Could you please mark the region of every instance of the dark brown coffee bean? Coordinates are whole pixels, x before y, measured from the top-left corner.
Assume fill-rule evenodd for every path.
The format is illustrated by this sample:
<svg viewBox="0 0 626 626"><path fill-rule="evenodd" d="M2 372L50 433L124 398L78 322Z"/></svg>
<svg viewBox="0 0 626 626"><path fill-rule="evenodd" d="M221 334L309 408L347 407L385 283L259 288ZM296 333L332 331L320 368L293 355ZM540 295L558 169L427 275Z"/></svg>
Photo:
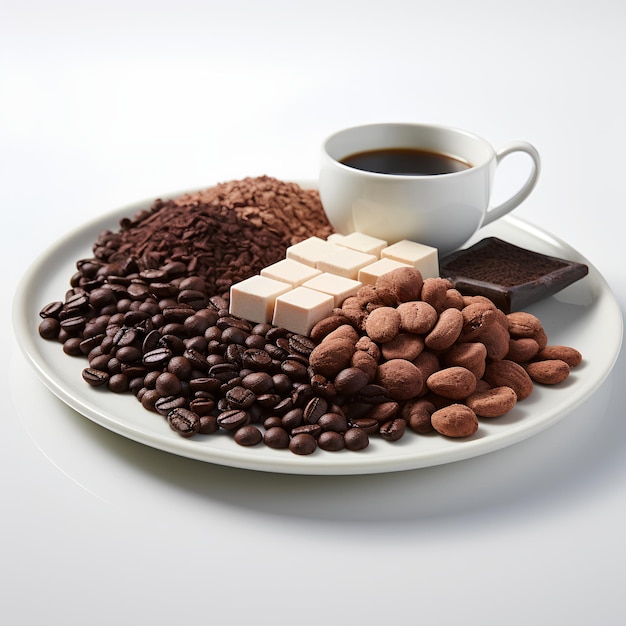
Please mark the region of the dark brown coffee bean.
<svg viewBox="0 0 626 626"><path fill-rule="evenodd" d="M242 385L258 395L269 393L274 387L273 379L267 372L255 372L247 375L242 378Z"/></svg>
<svg viewBox="0 0 626 626"><path fill-rule="evenodd" d="M81 345L82 341L80 337L71 337L63 343L63 352L70 356L79 356L83 354L81 350Z"/></svg>
<svg viewBox="0 0 626 626"><path fill-rule="evenodd" d="M226 430L234 431L243 426L247 425L250 421L250 417L249 413L243 410L235 409L230 409L221 412L217 417L217 421L220 427Z"/></svg>
<svg viewBox="0 0 626 626"><path fill-rule="evenodd" d="M214 411L216 404L213 399L205 398L195 398L189 402L189 409L193 411L201 417L210 414Z"/></svg>
<svg viewBox="0 0 626 626"><path fill-rule="evenodd" d="M340 433L344 433L348 428L348 421L344 415L334 412L330 412L322 415L316 423L321 427L323 431L332 431Z"/></svg>
<svg viewBox="0 0 626 626"><path fill-rule="evenodd" d="M191 306L180 304L165 307L162 312L166 322L182 323L189 317L195 313L195 311Z"/></svg>
<svg viewBox="0 0 626 626"><path fill-rule="evenodd" d="M62 320L60 323L61 329L62 329L69 333L77 333L81 331L85 326L87 322L87 318L83 315L77 315Z"/></svg>
<svg viewBox="0 0 626 626"><path fill-rule="evenodd" d="M107 384L110 377L108 373L104 371L92 368L85 368L82 372L82 378L90 385L95 387L105 385Z"/></svg>
<svg viewBox="0 0 626 626"><path fill-rule="evenodd" d="M389 441L396 441L404 435L407 425L405 420L401 418L396 418L386 422L381 425L379 430L381 437Z"/></svg>
<svg viewBox="0 0 626 626"><path fill-rule="evenodd" d="M142 360L142 353L140 349L133 346L125 346L118 349L115 353L116 358L123 363L133 363Z"/></svg>
<svg viewBox="0 0 626 626"><path fill-rule="evenodd" d="M170 427L180 435L187 438L197 434L200 430L201 419L196 413L184 408L175 408L168 413L167 418Z"/></svg>
<svg viewBox="0 0 626 626"><path fill-rule="evenodd" d="M160 397L155 401L154 408L159 414L167 416L170 411L180 408L187 408L187 401L181 396L172 396Z"/></svg>
<svg viewBox="0 0 626 626"><path fill-rule="evenodd" d="M39 315L43 318L48 318L52 317L56 318L62 309L64 304L60 301L55 301L57 302L52 302L47 305L40 310Z"/></svg>
<svg viewBox="0 0 626 626"><path fill-rule="evenodd" d="M300 384L292 391L291 396L294 406L299 407L304 407L311 400L314 395L313 389L310 384L304 383Z"/></svg>
<svg viewBox="0 0 626 626"><path fill-rule="evenodd" d="M264 442L268 447L276 449L283 449L289 447L290 438L288 432L282 427L273 426L266 431L263 437Z"/></svg>
<svg viewBox="0 0 626 626"><path fill-rule="evenodd" d="M368 418L376 419L379 424L384 423L394 418L398 412L400 407L399 403L391 401L385 402L373 406L367 414Z"/></svg>
<svg viewBox="0 0 626 626"><path fill-rule="evenodd" d="M301 363L296 360L287 358L289 359L282 361L280 367L282 372L289 376L294 381L301 381L308 380L308 373L306 364Z"/></svg>
<svg viewBox="0 0 626 626"><path fill-rule="evenodd" d="M301 433L292 437L289 443L289 448L294 454L303 455L309 455L316 451L317 445L316 439L311 435L307 433Z"/></svg>
<svg viewBox="0 0 626 626"><path fill-rule="evenodd" d="M234 437L234 441L239 445L248 447L259 444L263 440L263 436L260 430L256 427L252 425L246 425L236 430Z"/></svg>
<svg viewBox="0 0 626 626"><path fill-rule="evenodd" d="M282 427L282 419L278 416L270 416L265 418L263 422L263 427L267 430L273 427Z"/></svg>
<svg viewBox="0 0 626 626"><path fill-rule="evenodd" d="M200 420L199 433L204 434L211 434L216 432L219 428L217 421L216 416L210 414L206 415L200 414L199 417Z"/></svg>
<svg viewBox="0 0 626 626"><path fill-rule="evenodd" d="M268 409L273 409L282 401L280 395L271 393L267 393L256 396L256 400L259 405L263 408ZM289 408L284 410L289 410L294 405L291 401Z"/></svg>
<svg viewBox="0 0 626 626"><path fill-rule="evenodd" d="M250 333L252 329L252 325L248 322L239 318L232 316L225 316L219 318L216 323L216 325L219 329L223 331L229 328L235 328L245 332L246 334Z"/></svg>
<svg viewBox="0 0 626 626"><path fill-rule="evenodd" d="M278 339L287 337L290 333L286 328L280 327L275 327L273 326L269 329L268 329L265 335L267 340L270 342L274 342Z"/></svg>
<svg viewBox="0 0 626 626"><path fill-rule="evenodd" d="M256 400L256 395L249 389L240 385L238 385L233 387L226 392L226 397L231 408L236 409L247 409L252 406Z"/></svg>
<svg viewBox="0 0 626 626"><path fill-rule="evenodd" d="M308 434L316 438L320 435L322 431L321 427L317 424L303 424L292 429L291 434L293 436L300 434Z"/></svg>
<svg viewBox="0 0 626 626"><path fill-rule="evenodd" d="M115 393L126 393L129 389L129 377L125 374L119 373L110 376L109 380L107 385L109 390Z"/></svg>
<svg viewBox="0 0 626 626"><path fill-rule="evenodd" d="M365 449L369 444L369 438L365 430L358 428L349 428L344 435L344 439L347 450L358 451Z"/></svg>
<svg viewBox="0 0 626 626"><path fill-rule="evenodd" d="M308 337L296 334L289 337L288 342L288 347L291 351L307 356L310 354L315 347L316 343Z"/></svg>
<svg viewBox="0 0 626 626"><path fill-rule="evenodd" d="M242 366L257 371L266 371L272 366L272 358L264 349L258 348L249 348L244 351L241 357Z"/></svg>
<svg viewBox="0 0 626 626"><path fill-rule="evenodd" d="M59 335L59 331L61 327L59 322L56 318L52 317L45 317L39 325L38 330L39 333L42 338L48 340L52 340L56 339Z"/></svg>
<svg viewBox="0 0 626 626"><path fill-rule="evenodd" d="M142 361L144 364L150 367L163 366L168 362L172 355L171 349L164 347L160 347L149 351L143 354Z"/></svg>
<svg viewBox="0 0 626 626"><path fill-rule="evenodd" d="M343 435L338 432L328 431L321 433L317 441L319 447L324 450L329 451L338 451L345 448L345 441Z"/></svg>
<svg viewBox="0 0 626 626"><path fill-rule="evenodd" d="M189 383L191 390L195 392L199 391L203 391L211 393L216 392L219 388L222 382L218 379L213 377L198 377L190 380Z"/></svg>
<svg viewBox="0 0 626 626"><path fill-rule="evenodd" d="M328 403L323 397L315 396L309 401L304 409L303 416L304 422L307 424L313 424L317 423L320 417L328 411Z"/></svg>
<svg viewBox="0 0 626 626"><path fill-rule="evenodd" d="M281 421L281 425L289 432L303 424L303 410L300 408L296 408L289 411L282 416Z"/></svg>
<svg viewBox="0 0 626 626"><path fill-rule="evenodd" d="M349 423L350 427L359 428L363 430L369 434L376 433L379 431L380 423L375 419L367 417L360 417L362 418L351 419Z"/></svg>
<svg viewBox="0 0 626 626"><path fill-rule="evenodd" d="M293 401L290 397L288 397L281 400L271 408L274 413L281 416L294 408Z"/></svg>
<svg viewBox="0 0 626 626"><path fill-rule="evenodd" d="M232 326L226 328L222 331L221 338L222 342L229 344L236 344L240 345L245 346L245 340L248 335L246 332L239 328Z"/></svg>
<svg viewBox="0 0 626 626"><path fill-rule="evenodd" d="M282 373L273 374L272 378L274 385L275 392L281 395L287 395L292 388L293 384L290 378L286 375Z"/></svg>
<svg viewBox="0 0 626 626"><path fill-rule="evenodd" d="M334 387L337 392L349 396L355 394L365 387L369 381L368 375L361 369L354 367L348 367L339 372L334 379Z"/></svg>
<svg viewBox="0 0 626 626"><path fill-rule="evenodd" d="M387 390L382 386L374 384L368 384L359 391L358 396L358 400L363 403L370 404L377 404L389 401L389 396Z"/></svg>
<svg viewBox="0 0 626 626"><path fill-rule="evenodd" d="M181 394L182 386L180 379L172 373L166 372L160 374L156 381L155 386L156 390L163 396L171 396Z"/></svg>

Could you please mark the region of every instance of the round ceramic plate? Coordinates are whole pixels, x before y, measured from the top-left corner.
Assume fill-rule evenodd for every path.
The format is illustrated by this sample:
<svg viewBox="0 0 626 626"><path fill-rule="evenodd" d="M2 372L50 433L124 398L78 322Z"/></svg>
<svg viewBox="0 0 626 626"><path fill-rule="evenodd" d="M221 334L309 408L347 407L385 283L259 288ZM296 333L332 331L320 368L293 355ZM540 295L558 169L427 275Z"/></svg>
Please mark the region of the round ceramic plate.
<svg viewBox="0 0 626 626"><path fill-rule="evenodd" d="M581 351L585 360L564 383L550 387L535 386L533 394L504 417L482 421L476 434L466 439L449 439L436 434L421 437L409 431L399 442L390 443L374 437L366 451L327 452L319 449L310 456L298 456L286 450L274 450L262 445L250 448L239 447L226 432L184 439L172 431L163 417L145 410L131 394L119 395L87 385L80 376L87 360L64 355L60 343L42 340L38 334L39 312L45 304L63 298L79 259L92 257L91 246L103 229L117 230L121 218L130 216L152 204L153 199L124 207L97 219L68 234L40 256L25 274L14 299L13 320L18 343L43 383L69 407L115 433L163 451L207 462L254 470L296 474L331 475L379 473L412 469L458 461L506 447L538 433L564 417L597 389L613 368L621 347L623 326L621 311L605 280L587 260L558 238L514 216L507 216L482 229L470 244L485 236L494 236L534 251L584 263L589 266L589 275L553 296L527 309L541 319L551 344L569 345ZM159 197L176 197L178 193Z"/></svg>

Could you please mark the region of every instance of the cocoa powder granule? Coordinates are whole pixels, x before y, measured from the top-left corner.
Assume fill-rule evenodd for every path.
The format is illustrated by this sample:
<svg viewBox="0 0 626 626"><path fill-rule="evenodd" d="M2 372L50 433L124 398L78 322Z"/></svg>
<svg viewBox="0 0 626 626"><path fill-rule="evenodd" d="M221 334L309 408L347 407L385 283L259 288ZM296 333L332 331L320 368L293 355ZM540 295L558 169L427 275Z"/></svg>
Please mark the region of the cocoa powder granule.
<svg viewBox="0 0 626 626"><path fill-rule="evenodd" d="M317 190L306 190L294 183L281 181L267 176L224 182L210 188L165 200L157 199L149 210L143 211L132 217L121 220L119 232L106 231L100 234L93 248L94 255L97 259L123 267L134 262L140 270L159 268L171 262L182 261L190 272L205 279L209 296L218 295L226 298L232 284L259 273L261 269L282 259L288 246L314 235L324 238L334 232L322 207Z"/></svg>

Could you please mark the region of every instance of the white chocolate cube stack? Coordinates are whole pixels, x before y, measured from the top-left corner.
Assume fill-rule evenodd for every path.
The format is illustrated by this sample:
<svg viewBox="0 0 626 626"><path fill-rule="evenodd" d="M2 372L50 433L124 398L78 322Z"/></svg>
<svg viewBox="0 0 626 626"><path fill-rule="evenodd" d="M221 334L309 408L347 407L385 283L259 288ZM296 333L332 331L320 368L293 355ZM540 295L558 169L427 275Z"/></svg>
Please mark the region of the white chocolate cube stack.
<svg viewBox="0 0 626 626"><path fill-rule="evenodd" d="M316 237L311 237L287 248L286 258L261 270L260 274L232 285L230 293L230 313L256 323L270 323L299 334L308 335L317 322L331 315L333 308L340 307L345 299L356 294L363 284L374 284L380 276L399 267L414 267L420 270L424 278L439 276L437 249L406 240L388 246L386 241L360 233L352 233L348 235L333 234L326 240Z"/></svg>

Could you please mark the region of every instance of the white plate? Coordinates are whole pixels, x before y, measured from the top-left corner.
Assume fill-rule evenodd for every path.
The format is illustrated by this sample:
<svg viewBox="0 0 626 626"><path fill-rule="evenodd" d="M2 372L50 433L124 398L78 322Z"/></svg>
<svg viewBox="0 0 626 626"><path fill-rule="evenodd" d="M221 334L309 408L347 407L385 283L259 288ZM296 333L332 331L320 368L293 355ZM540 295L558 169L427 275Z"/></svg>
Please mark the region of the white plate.
<svg viewBox="0 0 626 626"><path fill-rule="evenodd" d="M42 382L72 409L115 433L152 447L178 455L212 463L255 470L295 474L330 475L379 473L412 469L458 461L506 447L538 433L565 416L597 389L613 368L621 347L623 327L621 311L605 280L589 262L565 243L541 229L513 216L507 216L482 230L472 242L491 235L539 252L584 263L589 266L589 275L557 294L527 309L540 318L552 344L570 345L581 351L585 360L563 384L551 387L536 386L533 394L502 418L481 421L477 434L467 439L450 439L437 435L419 436L410 432L394 444L373 437L367 450L359 452L326 452L318 449L313 455L301 457L286 450L274 450L262 445L251 448L240 447L225 433L184 439L172 431L163 417L145 410L131 394L119 395L89 386L82 380L81 373L86 364L84 359L65 355L59 343L42 340L38 334L39 310L50 302L63 299L78 259L92 257L91 246L103 229L117 230L119 220L153 204L151 200L124 207L99 218L72 232L49 249L28 269L16 293L13 309L13 323L18 342ZM176 197L177 193L159 197Z"/></svg>

